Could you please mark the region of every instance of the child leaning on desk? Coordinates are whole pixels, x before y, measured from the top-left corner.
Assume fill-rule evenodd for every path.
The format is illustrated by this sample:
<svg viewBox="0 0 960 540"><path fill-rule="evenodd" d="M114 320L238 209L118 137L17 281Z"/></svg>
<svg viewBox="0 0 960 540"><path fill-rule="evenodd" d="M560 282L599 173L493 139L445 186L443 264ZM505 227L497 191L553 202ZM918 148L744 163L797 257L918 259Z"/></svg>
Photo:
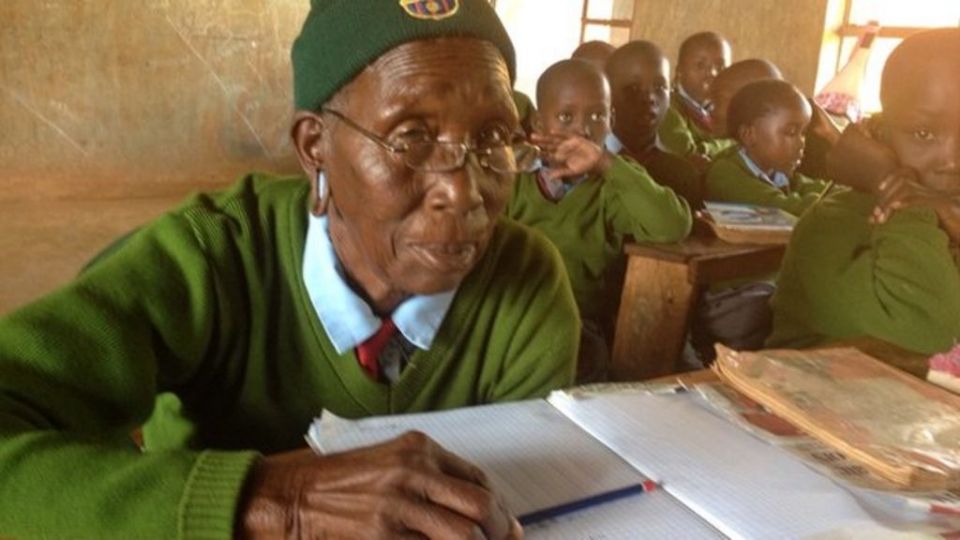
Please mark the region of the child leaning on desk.
<svg viewBox="0 0 960 540"><path fill-rule="evenodd" d="M615 297L611 292L620 286L610 277L618 261L622 261L624 237L630 236L641 242L676 242L686 237L693 223L688 204L670 189L656 183L640 165L605 151L604 141L610 131L610 90L604 75L593 65L580 60L564 60L553 65L542 74L537 85L537 112L534 119L532 141L543 149L541 166L536 171L519 175L506 210L507 216L544 233L560 251L584 322L577 379L582 382L604 380L609 353L608 323L614 315Z"/></svg>
<svg viewBox="0 0 960 540"><path fill-rule="evenodd" d="M802 160L805 146L805 132L811 120L811 108L805 97L789 82L776 79L763 79L745 85L734 95L725 111L728 134L736 139L737 144L718 155L706 175L706 200L735 202L776 207L798 216L816 202L827 189L828 181L807 178L796 170Z"/></svg>
<svg viewBox="0 0 960 540"><path fill-rule="evenodd" d="M815 204L833 185L828 182L807 178L796 170L803 156L806 130L811 120L811 108L805 97L790 83L776 78L761 78L744 85L736 92L720 115L726 119L726 134L735 138L737 144L718 155L710 167L705 184L705 200L733 202L776 207L798 216ZM719 342L732 348L751 350L762 347L771 330L772 316L769 301L775 290L776 275L763 275L736 282L715 284L704 294L695 311L691 328L691 343L701 362L708 363L714 359L714 343Z"/></svg>
<svg viewBox="0 0 960 540"><path fill-rule="evenodd" d="M871 336L924 355L947 350L960 339L960 270L957 263L957 246L960 241L960 71L956 60L960 57L960 28L923 31L904 40L887 59L881 79L882 116L872 122L871 129L849 128L835 148L831 161L842 164L844 176L837 179L859 190L832 194L803 217L795 229L784 260L779 289L773 299L774 331L767 344L778 347L805 347L856 336Z"/></svg>

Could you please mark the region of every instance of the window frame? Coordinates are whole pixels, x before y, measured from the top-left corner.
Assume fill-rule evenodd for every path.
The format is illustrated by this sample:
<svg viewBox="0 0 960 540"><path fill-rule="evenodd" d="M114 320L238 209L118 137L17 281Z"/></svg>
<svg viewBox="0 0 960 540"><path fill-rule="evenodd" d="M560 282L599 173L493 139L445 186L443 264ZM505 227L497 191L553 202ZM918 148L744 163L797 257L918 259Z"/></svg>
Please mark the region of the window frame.
<svg viewBox="0 0 960 540"><path fill-rule="evenodd" d="M815 89L818 91L843 69L849 59L849 49L845 49L845 44L848 40L860 37L869 26L865 24L852 23L851 18L856 2L869 2L873 0L828 0L827 5L826 21L817 71L817 76ZM877 39L896 40L902 40L916 33L933 28L929 26L884 26L881 21ZM869 114L876 112L873 108L864 110Z"/></svg>
<svg viewBox="0 0 960 540"><path fill-rule="evenodd" d="M854 2L865 0L843 0L843 15L839 26L833 31L841 43L845 38L856 37L860 36L869 27L864 24L856 24L850 22ZM924 26L886 26L881 24L876 38L889 38L904 39L915 33L933 28ZM843 68L842 46L837 46L837 58L834 73L838 73Z"/></svg>
<svg viewBox="0 0 960 540"><path fill-rule="evenodd" d="M632 31L633 23L633 18L627 19L600 19L588 17L590 0L583 0L583 6L582 10L580 34L579 42L583 44L586 33L587 26L607 26L613 28L625 28Z"/></svg>

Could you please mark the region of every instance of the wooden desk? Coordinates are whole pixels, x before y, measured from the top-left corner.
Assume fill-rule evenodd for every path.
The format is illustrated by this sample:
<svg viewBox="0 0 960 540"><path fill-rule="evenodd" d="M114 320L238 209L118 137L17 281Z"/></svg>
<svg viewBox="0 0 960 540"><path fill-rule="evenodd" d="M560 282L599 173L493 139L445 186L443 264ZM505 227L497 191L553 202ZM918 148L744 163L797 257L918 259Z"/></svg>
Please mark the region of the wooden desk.
<svg viewBox="0 0 960 540"><path fill-rule="evenodd" d="M711 283L773 272L778 269L785 250L785 245L763 245L733 244L699 233L678 244L626 244L625 249L628 262L615 330L610 372L611 380L642 380L673 373L681 354L693 307L703 288Z"/></svg>

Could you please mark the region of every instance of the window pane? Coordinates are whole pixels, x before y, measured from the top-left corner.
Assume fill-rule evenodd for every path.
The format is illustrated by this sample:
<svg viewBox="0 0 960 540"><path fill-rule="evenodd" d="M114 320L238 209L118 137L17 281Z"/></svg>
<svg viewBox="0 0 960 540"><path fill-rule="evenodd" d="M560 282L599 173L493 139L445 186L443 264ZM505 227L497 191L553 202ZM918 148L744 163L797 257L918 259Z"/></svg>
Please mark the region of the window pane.
<svg viewBox="0 0 960 540"><path fill-rule="evenodd" d="M536 82L541 73L554 62L569 56L579 43L583 5L583 0L496 0L496 10L508 32L517 51L517 75L516 88L532 97L535 95ZM549 32L530 31L549 27Z"/></svg>
<svg viewBox="0 0 960 540"><path fill-rule="evenodd" d="M935 27L960 25L960 0L887 0L883 1L873 0L848 0L851 2L850 23L855 24L865 24L871 20L877 20L881 25L892 26Z"/></svg>
<svg viewBox="0 0 960 540"><path fill-rule="evenodd" d="M867 114L878 112L881 108L879 98L880 81L882 70L887 58L893 50L902 40L898 38L877 38L873 43L864 78L861 87L860 94L862 110ZM857 42L858 37L847 37L842 40L840 57L842 61L838 69L845 64Z"/></svg>
<svg viewBox="0 0 960 540"><path fill-rule="evenodd" d="M612 27L608 25L594 24L588 24L585 28L583 42L595 40L604 41L609 43L616 47L618 47L630 41L630 28L616 27Z"/></svg>
<svg viewBox="0 0 960 540"><path fill-rule="evenodd" d="M634 0L585 0L587 3L587 19L613 20L631 20L633 16L634 6Z"/></svg>

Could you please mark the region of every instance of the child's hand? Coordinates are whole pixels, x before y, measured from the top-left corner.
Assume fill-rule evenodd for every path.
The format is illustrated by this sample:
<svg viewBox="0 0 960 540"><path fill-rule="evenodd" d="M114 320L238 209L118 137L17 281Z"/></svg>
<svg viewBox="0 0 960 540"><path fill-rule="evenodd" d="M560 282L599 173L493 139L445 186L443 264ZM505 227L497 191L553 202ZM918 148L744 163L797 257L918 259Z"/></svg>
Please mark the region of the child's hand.
<svg viewBox="0 0 960 540"><path fill-rule="evenodd" d="M695 153L690 155L688 159L696 168L699 172L704 173L708 170L712 162L709 156L703 153Z"/></svg>
<svg viewBox="0 0 960 540"><path fill-rule="evenodd" d="M843 132L827 156L827 177L862 192L869 193L876 192L881 181L898 168L898 162L892 150L886 145L876 139L868 125L850 124Z"/></svg>
<svg viewBox="0 0 960 540"><path fill-rule="evenodd" d="M545 160L549 165L548 178L552 179L577 176L587 173L594 173L603 174L610 166L612 157L605 149L594 142L582 136L572 136L560 134L550 134L532 133L531 138L532 142L540 147Z"/></svg>
<svg viewBox="0 0 960 540"><path fill-rule="evenodd" d="M877 187L878 202L871 217L871 223L884 224L896 210L909 207L925 207L933 209L939 218L941 226L953 242L960 242L960 190L942 191L930 188L919 183L916 172L908 168L901 168L888 175Z"/></svg>
<svg viewBox="0 0 960 540"><path fill-rule="evenodd" d="M808 130L829 142L831 146L836 144L841 136L841 130L833 121L825 110L812 99L808 99L812 110L812 115Z"/></svg>

